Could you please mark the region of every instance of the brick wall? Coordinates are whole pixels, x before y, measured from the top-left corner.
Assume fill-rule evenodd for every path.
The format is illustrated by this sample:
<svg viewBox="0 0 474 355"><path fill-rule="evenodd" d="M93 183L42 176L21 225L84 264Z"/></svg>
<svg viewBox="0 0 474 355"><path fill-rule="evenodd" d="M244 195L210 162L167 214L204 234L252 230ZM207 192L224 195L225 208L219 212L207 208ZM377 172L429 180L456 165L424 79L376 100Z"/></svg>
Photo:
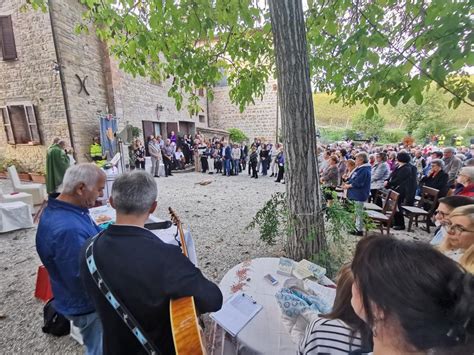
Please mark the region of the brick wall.
<svg viewBox="0 0 474 355"><path fill-rule="evenodd" d="M229 97L229 87L216 87L214 90L214 99L209 106L209 126L221 129L237 128L241 130L248 136L250 141L257 137L269 142L275 142L276 138L277 100L276 80L272 80L267 83L266 90L262 100L256 98L255 105L248 106L241 114L237 105L232 104ZM281 133L281 122L279 118L279 130Z"/></svg>
<svg viewBox="0 0 474 355"><path fill-rule="evenodd" d="M44 155L45 147L50 144L53 138L58 136L68 140L69 138L59 75L53 71L53 64L56 59L48 13L36 12L21 13L18 8L26 2L22 0L1 0L0 5L0 15L11 15L18 59L14 61L4 61L0 59L0 106L18 102L31 103L36 107L37 118L43 142L43 146L18 145L14 146L7 144L2 121L0 125L0 157L6 157L20 160L26 168L32 171L40 171L44 169Z"/></svg>

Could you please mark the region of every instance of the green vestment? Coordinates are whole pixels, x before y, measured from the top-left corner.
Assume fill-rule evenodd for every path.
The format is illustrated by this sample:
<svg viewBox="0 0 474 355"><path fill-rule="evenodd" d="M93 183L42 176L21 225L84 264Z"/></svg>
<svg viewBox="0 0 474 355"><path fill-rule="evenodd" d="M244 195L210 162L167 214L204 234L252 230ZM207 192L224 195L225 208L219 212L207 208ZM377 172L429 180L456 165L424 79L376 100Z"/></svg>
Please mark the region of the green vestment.
<svg viewBox="0 0 474 355"><path fill-rule="evenodd" d="M46 159L46 182L47 192L50 193L56 192L57 188L61 185L65 173L67 169L70 165L69 158L63 149L57 144L52 144L48 149Z"/></svg>

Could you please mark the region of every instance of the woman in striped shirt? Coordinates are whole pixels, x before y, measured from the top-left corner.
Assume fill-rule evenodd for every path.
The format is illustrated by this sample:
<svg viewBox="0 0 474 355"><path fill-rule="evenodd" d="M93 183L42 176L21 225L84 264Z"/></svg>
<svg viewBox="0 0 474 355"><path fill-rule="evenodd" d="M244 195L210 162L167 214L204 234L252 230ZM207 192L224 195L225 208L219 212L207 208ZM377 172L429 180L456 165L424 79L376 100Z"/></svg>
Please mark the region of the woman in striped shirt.
<svg viewBox="0 0 474 355"><path fill-rule="evenodd" d="M338 276L337 285L337 291L332 311L331 313L321 315L311 322L307 328L304 338L300 344L299 355L333 354L337 355L341 354L361 354L370 351L372 347L372 336L370 328L356 315L350 303L353 278L350 265L346 265L341 268Z"/></svg>

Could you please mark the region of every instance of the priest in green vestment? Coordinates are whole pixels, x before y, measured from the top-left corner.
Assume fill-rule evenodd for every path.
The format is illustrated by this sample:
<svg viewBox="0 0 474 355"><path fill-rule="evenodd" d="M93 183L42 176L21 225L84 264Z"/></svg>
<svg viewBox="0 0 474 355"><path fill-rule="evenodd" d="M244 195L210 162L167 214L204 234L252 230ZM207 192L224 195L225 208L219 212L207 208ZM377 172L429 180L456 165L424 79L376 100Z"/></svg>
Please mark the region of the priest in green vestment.
<svg viewBox="0 0 474 355"><path fill-rule="evenodd" d="M48 149L46 159L46 186L48 194L53 194L57 192L57 189L61 184L66 171L70 164L69 158L65 151L65 142L61 140L57 143L53 143Z"/></svg>

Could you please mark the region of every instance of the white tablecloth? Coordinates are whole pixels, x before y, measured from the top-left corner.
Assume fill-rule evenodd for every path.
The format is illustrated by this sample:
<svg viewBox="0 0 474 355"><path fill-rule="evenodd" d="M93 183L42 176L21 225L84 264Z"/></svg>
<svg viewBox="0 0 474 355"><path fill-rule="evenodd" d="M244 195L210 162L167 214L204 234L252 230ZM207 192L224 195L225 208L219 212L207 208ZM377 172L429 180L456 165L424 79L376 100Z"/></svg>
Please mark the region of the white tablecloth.
<svg viewBox="0 0 474 355"><path fill-rule="evenodd" d="M30 206L23 202L19 201L16 202L0 203L0 233L7 232L24 228L29 228L33 227L33 221Z"/></svg>
<svg viewBox="0 0 474 355"><path fill-rule="evenodd" d="M219 285L225 301L236 292L241 291L253 297L255 301L263 306L262 310L232 339L229 335L224 336L218 334L216 338L222 341L218 346L223 354L227 355L234 354L267 354L271 355L296 354L298 344L294 344L287 330L281 320L281 312L276 300L275 295L281 288L284 282L289 278L276 273L278 266L279 258L258 258L237 265L227 272ZM275 287L264 279L265 274L270 274L279 282Z"/></svg>
<svg viewBox="0 0 474 355"><path fill-rule="evenodd" d="M166 243L176 245L178 245L175 236L178 228L174 225L167 229L156 230L152 230L153 233ZM105 215L111 218L112 221L115 221L116 217L115 211L112 207L108 206L102 206L89 209L91 216L94 220L100 215ZM194 242L190 231L188 229L184 231L186 244L188 249L188 256L190 260L194 265L198 266L197 261L197 257ZM150 214L149 220L145 223L162 222L163 220ZM179 235L177 236L178 240L179 240Z"/></svg>

